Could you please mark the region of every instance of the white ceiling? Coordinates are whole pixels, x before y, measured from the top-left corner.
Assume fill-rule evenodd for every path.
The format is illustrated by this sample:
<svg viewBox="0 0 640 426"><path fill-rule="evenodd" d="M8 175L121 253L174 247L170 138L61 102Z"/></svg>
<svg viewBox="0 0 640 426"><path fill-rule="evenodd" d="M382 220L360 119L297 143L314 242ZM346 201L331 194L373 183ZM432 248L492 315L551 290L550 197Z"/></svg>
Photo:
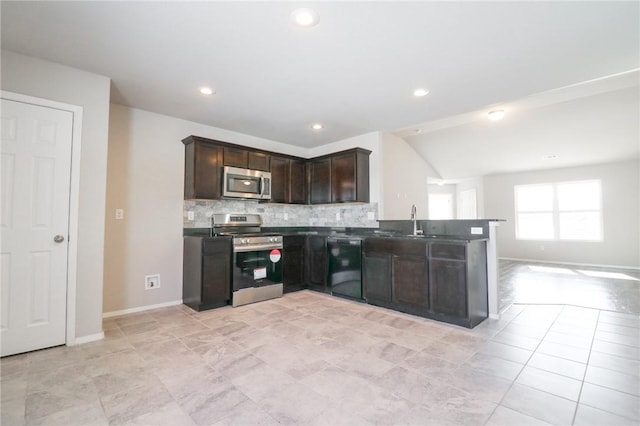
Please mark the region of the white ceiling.
<svg viewBox="0 0 640 426"><path fill-rule="evenodd" d="M515 148L525 142L563 158L611 142L603 128L578 116L561 121L553 105L527 110L528 119L512 110L500 124L512 132L491 133L492 127L459 123L445 132L443 119L475 115L497 105L514 105L518 100L558 88L637 69L640 61L640 2L620 2L395 2L173 2L79 1L1 2L2 48L111 77L113 102L302 147L313 147L373 131L391 132L424 125L424 133L408 139L445 179L488 173L473 167L474 156L497 148L504 151L494 159L511 153L516 157L539 156L539 151ZM605 103L624 115L620 118L610 117L612 124L630 125L626 106L638 104L638 89L628 88L590 97L604 108ZM312 7L320 14L320 24L310 30L294 27L289 14L299 6ZM558 122L563 132L539 132L539 120ZM207 98L198 93L199 86L210 85L217 93ZM411 95L417 87L429 88L431 94L420 99ZM321 122L327 127L319 133L309 130L313 122ZM441 128L428 137L429 123L436 122ZM597 112L580 103L585 115ZM566 135L579 128L579 140ZM493 171L510 167L492 163ZM584 137L590 141L583 148L580 144ZM472 141L472 149L461 147Z"/></svg>
<svg viewBox="0 0 640 426"><path fill-rule="evenodd" d="M499 104L505 112L505 118L495 123L487 119L488 109L449 117L400 130L396 134L408 142L424 158L429 162L438 174L436 181L452 182L492 174L575 166L620 161L640 158L640 72L635 71L530 96L517 101Z"/></svg>

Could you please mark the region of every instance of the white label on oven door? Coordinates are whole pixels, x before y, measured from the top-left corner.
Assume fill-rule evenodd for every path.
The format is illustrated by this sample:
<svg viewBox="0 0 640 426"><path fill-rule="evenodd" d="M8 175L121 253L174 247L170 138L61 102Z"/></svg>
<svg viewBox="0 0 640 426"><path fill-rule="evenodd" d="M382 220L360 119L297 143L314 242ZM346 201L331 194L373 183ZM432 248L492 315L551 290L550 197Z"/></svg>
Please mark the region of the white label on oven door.
<svg viewBox="0 0 640 426"><path fill-rule="evenodd" d="M267 270L266 267L261 267L259 268L255 268L253 272L254 278L254 280L257 280L266 278L267 274Z"/></svg>
<svg viewBox="0 0 640 426"><path fill-rule="evenodd" d="M280 250L276 249L271 250L271 251L269 256L272 263L277 263L281 258L281 254Z"/></svg>

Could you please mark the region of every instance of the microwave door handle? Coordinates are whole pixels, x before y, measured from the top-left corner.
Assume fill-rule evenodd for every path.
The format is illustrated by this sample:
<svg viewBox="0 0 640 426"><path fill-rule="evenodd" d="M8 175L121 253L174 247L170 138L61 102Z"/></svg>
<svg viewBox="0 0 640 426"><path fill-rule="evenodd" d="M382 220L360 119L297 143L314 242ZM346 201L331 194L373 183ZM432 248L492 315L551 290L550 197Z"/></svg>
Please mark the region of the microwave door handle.
<svg viewBox="0 0 640 426"><path fill-rule="evenodd" d="M264 196L265 178L262 176L260 176L260 198L263 198Z"/></svg>

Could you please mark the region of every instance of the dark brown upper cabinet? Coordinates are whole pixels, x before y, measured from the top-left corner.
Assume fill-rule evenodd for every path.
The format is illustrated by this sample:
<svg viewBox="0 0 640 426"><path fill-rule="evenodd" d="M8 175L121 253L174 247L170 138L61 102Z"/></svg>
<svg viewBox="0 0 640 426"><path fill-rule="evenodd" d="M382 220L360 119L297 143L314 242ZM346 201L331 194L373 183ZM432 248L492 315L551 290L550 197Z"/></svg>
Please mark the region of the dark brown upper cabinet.
<svg viewBox="0 0 640 426"><path fill-rule="evenodd" d="M254 170L270 171L270 155L265 153L235 147L225 146L224 149L224 165Z"/></svg>
<svg viewBox="0 0 640 426"><path fill-rule="evenodd" d="M224 165L229 166L243 168L247 168L248 160L248 151L244 149L230 147L224 146Z"/></svg>
<svg viewBox="0 0 640 426"><path fill-rule="evenodd" d="M222 199L223 167L227 166L272 172L272 202L294 204L322 204L352 202L369 202L369 156L371 152L360 147L308 160L303 158L253 149L220 141L190 135L182 141L185 145L185 199Z"/></svg>
<svg viewBox="0 0 640 426"><path fill-rule="evenodd" d="M331 158L322 158L310 160L308 164L310 188L310 204L320 204L331 203Z"/></svg>
<svg viewBox="0 0 640 426"><path fill-rule="evenodd" d="M184 140L185 146L185 164L184 199L219 199L222 195L222 181L223 149L222 147L200 139L200 138L191 137Z"/></svg>
<svg viewBox="0 0 640 426"><path fill-rule="evenodd" d="M306 204L306 160L285 157L283 156L271 155L271 167L272 197L271 201L277 203L300 204Z"/></svg>
<svg viewBox="0 0 640 426"><path fill-rule="evenodd" d="M310 204L357 202L369 203L369 156L371 151L360 148L355 148L326 156L315 158L309 161Z"/></svg>

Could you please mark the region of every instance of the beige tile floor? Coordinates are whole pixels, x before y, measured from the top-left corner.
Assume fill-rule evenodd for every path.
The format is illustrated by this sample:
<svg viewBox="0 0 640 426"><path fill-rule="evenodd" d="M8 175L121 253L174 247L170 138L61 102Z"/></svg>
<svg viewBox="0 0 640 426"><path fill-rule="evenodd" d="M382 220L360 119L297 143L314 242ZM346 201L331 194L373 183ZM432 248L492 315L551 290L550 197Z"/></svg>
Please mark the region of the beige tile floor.
<svg viewBox="0 0 640 426"><path fill-rule="evenodd" d="M587 425L639 424L640 418L640 319L636 316L594 309L552 305L513 305L500 321L488 320L469 330L304 290L278 299L237 308L226 308L198 313L182 305L108 319L104 321L105 340L74 347L59 347L1 359L1 425L93 425L116 424L155 425L391 425Z"/></svg>

